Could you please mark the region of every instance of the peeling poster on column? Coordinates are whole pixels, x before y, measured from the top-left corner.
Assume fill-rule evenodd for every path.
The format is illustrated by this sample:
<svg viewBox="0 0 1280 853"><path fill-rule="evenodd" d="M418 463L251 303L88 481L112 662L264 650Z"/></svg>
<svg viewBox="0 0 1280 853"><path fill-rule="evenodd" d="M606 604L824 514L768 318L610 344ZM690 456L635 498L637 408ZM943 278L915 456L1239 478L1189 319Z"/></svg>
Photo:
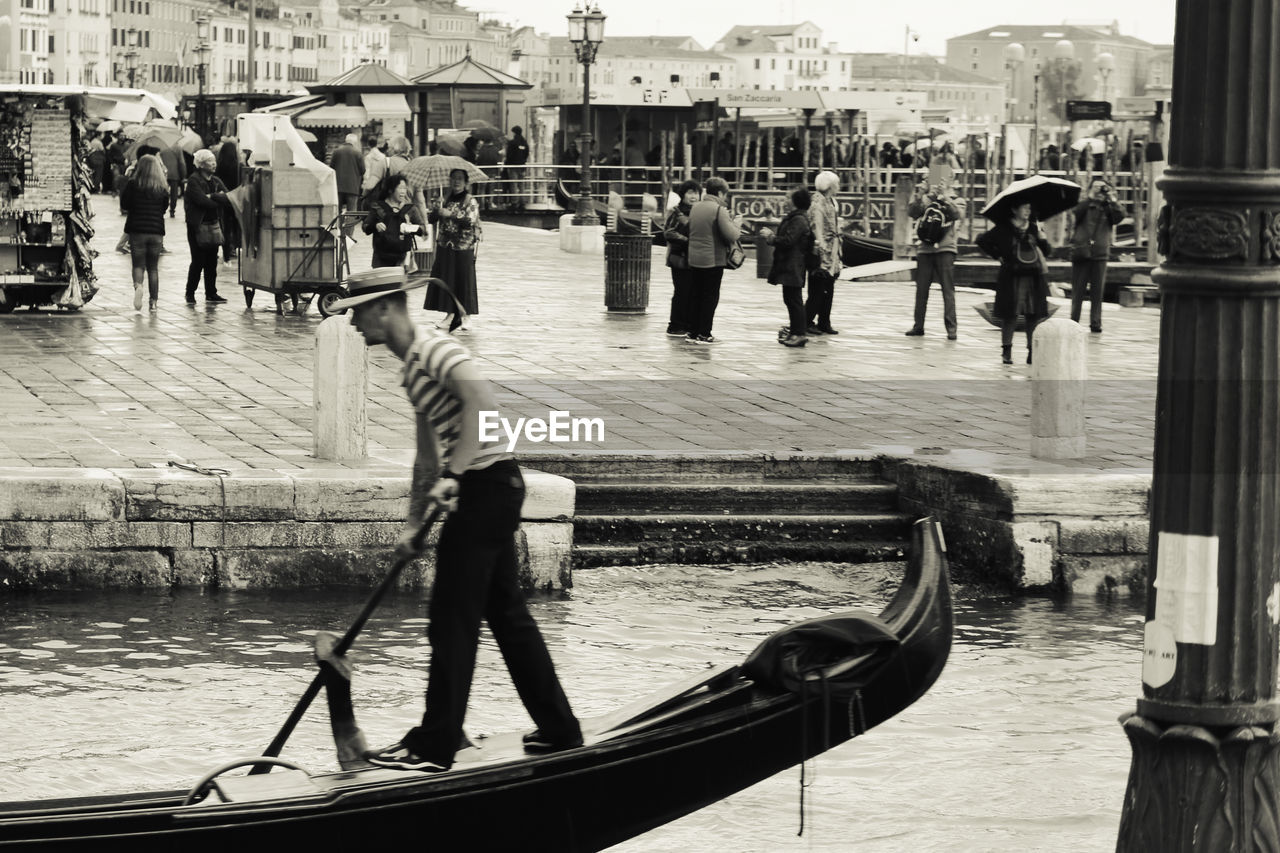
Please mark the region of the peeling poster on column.
<svg viewBox="0 0 1280 853"><path fill-rule="evenodd" d="M1154 619L1148 623L1144 632L1143 682L1152 687L1160 687L1173 677L1177 660L1177 643L1212 645L1216 642L1218 599L1218 537L1161 532L1159 536L1156 575L1154 583L1156 599Z"/></svg>

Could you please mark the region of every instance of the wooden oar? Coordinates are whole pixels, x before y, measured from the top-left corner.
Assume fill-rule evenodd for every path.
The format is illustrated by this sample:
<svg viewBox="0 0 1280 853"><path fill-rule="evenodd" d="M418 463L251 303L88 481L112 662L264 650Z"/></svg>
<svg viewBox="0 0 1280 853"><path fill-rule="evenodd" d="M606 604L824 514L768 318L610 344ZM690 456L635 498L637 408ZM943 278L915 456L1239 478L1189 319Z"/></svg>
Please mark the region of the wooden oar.
<svg viewBox="0 0 1280 853"><path fill-rule="evenodd" d="M389 572L367 601L356 619L341 638L327 654L332 657L341 657L352 645L371 615L387 592L391 589L402 570L413 558L401 558L396 560ZM326 669L322 667L297 703L276 736L262 754L267 757L277 757L308 708L326 681ZM441 508L437 505L427 517L412 542L415 552L421 548L429 530L441 513ZM250 771L249 775L269 772L272 764L256 764Z"/></svg>

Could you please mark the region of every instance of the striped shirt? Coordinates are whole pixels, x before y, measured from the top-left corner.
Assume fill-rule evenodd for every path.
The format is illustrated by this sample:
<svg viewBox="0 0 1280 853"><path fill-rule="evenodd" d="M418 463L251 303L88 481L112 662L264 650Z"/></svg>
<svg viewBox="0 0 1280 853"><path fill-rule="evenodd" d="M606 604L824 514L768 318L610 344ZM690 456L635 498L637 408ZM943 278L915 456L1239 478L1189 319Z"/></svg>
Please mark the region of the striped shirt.
<svg viewBox="0 0 1280 853"><path fill-rule="evenodd" d="M458 365L472 359L467 350L451 336L430 327L422 326L415 329L415 339L405 356L402 384L414 409L427 417L441 445L441 462L447 467L462 430L462 402L449 391L445 383ZM500 440L480 442L480 448L466 470L483 469L498 461L513 458ZM479 423L467 427L479 430Z"/></svg>

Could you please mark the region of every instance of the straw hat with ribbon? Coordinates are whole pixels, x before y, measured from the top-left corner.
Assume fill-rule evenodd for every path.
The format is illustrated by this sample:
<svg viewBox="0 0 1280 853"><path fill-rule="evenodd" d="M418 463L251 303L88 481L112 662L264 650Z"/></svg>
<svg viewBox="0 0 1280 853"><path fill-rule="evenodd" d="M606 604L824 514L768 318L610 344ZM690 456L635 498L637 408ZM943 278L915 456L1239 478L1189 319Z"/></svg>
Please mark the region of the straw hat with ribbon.
<svg viewBox="0 0 1280 853"><path fill-rule="evenodd" d="M418 289L426 286L431 280L430 276L421 275L407 276L403 268L397 267L376 268L365 272L355 273L346 280L347 297L334 301L329 308L334 312L339 312L393 293Z"/></svg>

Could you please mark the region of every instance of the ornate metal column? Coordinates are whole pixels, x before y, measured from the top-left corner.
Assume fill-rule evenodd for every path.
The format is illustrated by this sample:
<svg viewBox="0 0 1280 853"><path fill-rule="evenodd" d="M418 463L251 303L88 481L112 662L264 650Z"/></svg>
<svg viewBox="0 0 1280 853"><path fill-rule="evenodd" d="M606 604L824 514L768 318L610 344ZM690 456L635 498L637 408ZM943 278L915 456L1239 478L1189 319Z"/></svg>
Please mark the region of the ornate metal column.
<svg viewBox="0 0 1280 853"><path fill-rule="evenodd" d="M1280 96L1280 0L1178 0L1169 168L1161 184L1172 212L1168 259L1153 275L1161 287L1162 306L1143 696L1122 722L1134 753L1117 847L1118 851L1232 851L1280 849L1280 752L1277 748L1277 641L1280 616L1280 203Z"/></svg>
<svg viewBox="0 0 1280 853"><path fill-rule="evenodd" d="M603 39L604 22L606 18L596 5L587 10L577 6L569 16L569 38L574 48L576 57L582 66L583 94L582 128L579 137L581 164L581 174L578 207L573 220L573 225L599 225L599 218L595 211L592 196L592 161L591 146L593 140L590 99L590 67L594 62Z"/></svg>

